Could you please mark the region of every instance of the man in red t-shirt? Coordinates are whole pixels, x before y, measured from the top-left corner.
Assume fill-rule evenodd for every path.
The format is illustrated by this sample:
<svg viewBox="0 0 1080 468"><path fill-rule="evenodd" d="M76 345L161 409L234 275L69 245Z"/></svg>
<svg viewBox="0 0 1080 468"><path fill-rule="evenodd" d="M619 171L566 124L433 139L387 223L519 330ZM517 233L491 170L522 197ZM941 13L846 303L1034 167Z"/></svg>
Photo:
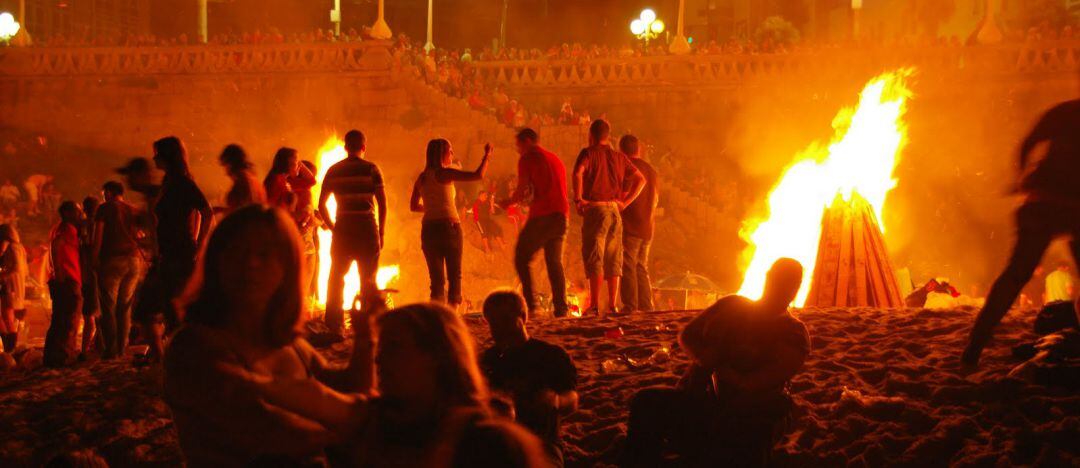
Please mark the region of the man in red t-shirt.
<svg viewBox="0 0 1080 468"><path fill-rule="evenodd" d="M610 146L610 125L605 121L599 118L590 125L590 146L582 150L574 166L573 183L577 212L583 216L582 237L582 256L590 287L590 301L589 312L602 316L599 299L602 283L607 282L609 297L608 311L617 312L615 305L618 301L623 255L622 243L623 231L621 212L637 198L644 188L645 178L628 157Z"/></svg>
<svg viewBox="0 0 1080 468"><path fill-rule="evenodd" d="M51 320L46 336L43 360L45 365L51 367L61 367L70 362L79 352L77 337L82 298L81 292L82 274L80 266L78 224L82 215L80 208L73 201L66 201L58 208L61 220L51 233L51 275L48 283L52 306Z"/></svg>
<svg viewBox="0 0 1080 468"><path fill-rule="evenodd" d="M558 156L539 146L537 133L528 127L520 131L516 138L516 146L519 153L518 172L519 181L515 190L508 199L501 201L499 205L506 208L531 198L528 219L520 232L515 251L515 268L519 276L530 317L538 308L529 266L537 251L543 249L549 279L551 286L555 317L565 317L568 309L566 298L566 283L562 260L568 224L569 207L567 197L566 172L564 165Z"/></svg>

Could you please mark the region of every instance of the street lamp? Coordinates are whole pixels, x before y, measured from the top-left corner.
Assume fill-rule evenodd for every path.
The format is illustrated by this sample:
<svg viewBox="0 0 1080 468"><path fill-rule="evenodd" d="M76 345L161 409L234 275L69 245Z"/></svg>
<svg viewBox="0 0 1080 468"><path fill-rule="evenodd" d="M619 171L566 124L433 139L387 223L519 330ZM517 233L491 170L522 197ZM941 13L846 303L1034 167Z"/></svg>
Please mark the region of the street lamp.
<svg viewBox="0 0 1080 468"><path fill-rule="evenodd" d="M863 0L851 0L852 18L852 34L854 40L860 37L861 19L860 17L863 6Z"/></svg>
<svg viewBox="0 0 1080 468"><path fill-rule="evenodd" d="M0 41L6 43L12 39L19 32L21 25L17 22L12 14L7 12L0 13Z"/></svg>
<svg viewBox="0 0 1080 468"><path fill-rule="evenodd" d="M665 27L664 22L658 19L655 12L651 9L645 8L640 14L639 18L634 20L630 24L630 30L635 36L644 41L645 48L648 46L648 41L657 38L664 31Z"/></svg>

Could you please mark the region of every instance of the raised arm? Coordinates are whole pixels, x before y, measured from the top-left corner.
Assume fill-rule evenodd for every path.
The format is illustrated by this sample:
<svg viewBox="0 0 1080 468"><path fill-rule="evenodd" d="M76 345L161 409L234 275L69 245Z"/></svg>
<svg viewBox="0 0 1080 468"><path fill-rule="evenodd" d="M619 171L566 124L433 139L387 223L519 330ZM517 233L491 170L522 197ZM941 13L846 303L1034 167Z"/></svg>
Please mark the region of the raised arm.
<svg viewBox="0 0 1080 468"><path fill-rule="evenodd" d="M424 174L422 172L415 182L410 199L410 210L413 212L424 212L424 207L421 196L420 190Z"/></svg>
<svg viewBox="0 0 1080 468"><path fill-rule="evenodd" d="M471 172L450 168L443 168L438 171L436 177L440 183L445 183L457 181L464 182L470 182L484 179L492 151L492 147L489 142L484 148L484 154L481 162L476 170Z"/></svg>

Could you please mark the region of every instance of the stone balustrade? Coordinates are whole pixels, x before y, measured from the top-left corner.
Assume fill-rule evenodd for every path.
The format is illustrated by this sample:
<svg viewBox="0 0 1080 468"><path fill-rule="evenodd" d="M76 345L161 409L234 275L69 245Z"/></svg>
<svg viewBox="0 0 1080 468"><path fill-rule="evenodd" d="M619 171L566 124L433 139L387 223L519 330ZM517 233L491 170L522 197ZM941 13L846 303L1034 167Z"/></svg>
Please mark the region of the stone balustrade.
<svg viewBox="0 0 1080 468"><path fill-rule="evenodd" d="M504 61L479 62L474 65L486 82L511 87L584 87L600 85L725 85L772 78L787 79L800 76L829 78L859 72L876 72L890 67L913 66L923 69L975 76L1033 73L1076 72L1080 69L1080 40L1063 40L1027 44L969 47L873 47L853 49L831 48L772 54L732 54L588 59Z"/></svg>
<svg viewBox="0 0 1080 468"><path fill-rule="evenodd" d="M788 53L764 54L733 54L616 58L497 61L475 62L474 66L486 82L514 87L546 87L659 84L732 84L750 80L799 76L827 76L907 65L958 73L969 73L978 75L1059 72L1075 72L1080 69L1080 40L1057 40L1030 43L972 47L936 46L917 47L913 46L809 49ZM0 76L76 76L332 72L365 71L388 68L390 55L387 42L370 41L353 43L146 47L0 48Z"/></svg>
<svg viewBox="0 0 1080 468"><path fill-rule="evenodd" d="M213 74L303 73L320 72L353 72L389 70L390 61L387 44L379 42L358 43L203 46L143 47L13 48L0 49L0 76L37 77Z"/></svg>

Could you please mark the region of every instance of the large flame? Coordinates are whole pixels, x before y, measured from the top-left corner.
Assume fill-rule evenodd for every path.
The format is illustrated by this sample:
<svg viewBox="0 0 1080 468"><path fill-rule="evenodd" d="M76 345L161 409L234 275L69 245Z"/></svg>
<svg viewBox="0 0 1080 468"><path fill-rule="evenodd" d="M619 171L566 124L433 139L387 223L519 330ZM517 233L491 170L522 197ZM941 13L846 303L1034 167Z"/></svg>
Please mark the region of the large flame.
<svg viewBox="0 0 1080 468"><path fill-rule="evenodd" d="M893 174L901 150L907 142L907 129L902 119L910 92L903 81L912 73L908 68L874 77L862 90L857 108L842 109L833 120L834 136L826 149L816 142L800 153L768 196L768 217L745 220L741 235L750 244L742 255L752 257L738 294L753 298L762 295L766 273L774 261L782 257L794 258L804 265L804 279L795 304L801 307L807 297L818 250L822 213L839 192L848 201L856 191L872 205L879 220L883 220L881 211L887 194L896 184Z"/></svg>
<svg viewBox="0 0 1080 468"><path fill-rule="evenodd" d="M346 158L347 154L345 150L343 141L335 136L328 139L319 150L317 184L312 191L317 195L321 193L322 182L330 166ZM318 300L319 304L325 306L326 302L331 260L330 252L332 239L332 233L328 230L318 230L319 245ZM353 300L360 291L360 279L357 265L353 261L346 276L342 307L346 309L351 308ZM384 289L401 274L399 265L387 265L379 268L376 275L376 282L379 289ZM336 221L337 204L332 194L327 201L327 207L330 213L331 221Z"/></svg>

